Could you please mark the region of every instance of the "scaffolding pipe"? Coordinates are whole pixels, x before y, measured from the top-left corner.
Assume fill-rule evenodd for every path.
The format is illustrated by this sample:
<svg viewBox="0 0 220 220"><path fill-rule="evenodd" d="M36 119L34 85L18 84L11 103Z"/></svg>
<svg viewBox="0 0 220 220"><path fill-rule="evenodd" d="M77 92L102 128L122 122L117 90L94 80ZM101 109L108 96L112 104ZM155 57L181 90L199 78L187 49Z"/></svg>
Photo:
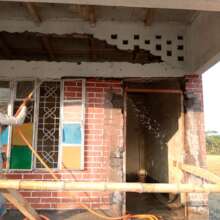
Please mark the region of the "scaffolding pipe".
<svg viewBox="0 0 220 220"><path fill-rule="evenodd" d="M117 191L124 192L155 193L201 193L220 192L220 184L205 184L201 185L189 184L165 184L159 183L155 184L141 183L131 183L109 182L83 182L61 181L41 181L19 180L8 180L0 179L0 189L6 189L29 190L40 190L45 191L43 190L64 191Z"/></svg>

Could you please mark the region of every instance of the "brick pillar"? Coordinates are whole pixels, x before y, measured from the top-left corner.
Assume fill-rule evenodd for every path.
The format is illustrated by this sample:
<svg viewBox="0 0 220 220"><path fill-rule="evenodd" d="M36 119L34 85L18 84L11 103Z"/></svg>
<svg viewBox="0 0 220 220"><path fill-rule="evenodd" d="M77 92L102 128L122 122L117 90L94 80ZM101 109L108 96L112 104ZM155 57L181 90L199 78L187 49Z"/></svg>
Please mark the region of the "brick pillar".
<svg viewBox="0 0 220 220"><path fill-rule="evenodd" d="M111 87L106 89L105 96L105 102L104 125L104 145L109 154L106 162L110 164L105 166L108 167L108 181L117 182L123 182L123 111L123 99L122 90L121 86L120 81L116 81L113 83L112 81ZM119 216L122 214L123 198L123 193L113 192L111 195L111 202L110 200L111 208L111 216Z"/></svg>
<svg viewBox="0 0 220 220"><path fill-rule="evenodd" d="M184 161L185 163L201 167L206 168L206 154L205 137L204 122L203 101L202 78L200 75L190 75L185 77L184 105L185 109L185 150ZM189 209L201 213L207 213L208 210L207 205L207 194L191 193L188 194ZM185 182L188 183L202 184L204 181L200 178L193 176L194 175L185 174Z"/></svg>

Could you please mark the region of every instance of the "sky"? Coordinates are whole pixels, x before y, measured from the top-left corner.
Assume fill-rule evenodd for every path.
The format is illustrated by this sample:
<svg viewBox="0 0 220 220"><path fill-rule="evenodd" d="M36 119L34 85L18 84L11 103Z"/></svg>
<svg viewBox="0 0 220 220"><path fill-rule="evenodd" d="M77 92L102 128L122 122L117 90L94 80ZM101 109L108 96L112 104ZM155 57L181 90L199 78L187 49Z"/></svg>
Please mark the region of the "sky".
<svg viewBox="0 0 220 220"><path fill-rule="evenodd" d="M205 130L208 131L212 130L217 131L220 133L220 62L219 62L203 74L203 90L204 102L205 122Z"/></svg>

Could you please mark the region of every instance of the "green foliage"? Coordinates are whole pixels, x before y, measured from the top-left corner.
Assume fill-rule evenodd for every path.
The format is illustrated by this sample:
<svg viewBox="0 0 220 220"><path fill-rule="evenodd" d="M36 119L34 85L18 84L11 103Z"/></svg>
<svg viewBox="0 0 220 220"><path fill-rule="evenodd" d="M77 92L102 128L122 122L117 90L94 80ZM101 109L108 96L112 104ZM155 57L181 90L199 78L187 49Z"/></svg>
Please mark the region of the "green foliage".
<svg viewBox="0 0 220 220"><path fill-rule="evenodd" d="M210 130L205 132L207 136L208 135L217 135L218 133L218 132L214 130Z"/></svg>
<svg viewBox="0 0 220 220"><path fill-rule="evenodd" d="M210 154L220 154L220 135L206 135L206 145L207 153Z"/></svg>

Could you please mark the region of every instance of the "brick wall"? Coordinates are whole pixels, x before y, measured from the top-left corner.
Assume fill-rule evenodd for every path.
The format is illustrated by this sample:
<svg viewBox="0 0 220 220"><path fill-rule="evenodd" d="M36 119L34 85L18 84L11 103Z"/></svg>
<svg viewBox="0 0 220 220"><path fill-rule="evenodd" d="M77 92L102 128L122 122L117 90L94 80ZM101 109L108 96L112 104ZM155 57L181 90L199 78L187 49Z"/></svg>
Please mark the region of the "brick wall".
<svg viewBox="0 0 220 220"><path fill-rule="evenodd" d="M118 80L99 80L89 79L86 83L86 98L87 96L85 119L85 159L84 163L85 169L82 171L72 171L64 170L56 172L60 179L64 180L85 181L107 181L111 180L111 175L114 169L111 164L111 159L112 145L115 148L122 148L123 143L122 139L123 127L123 120L121 108L111 104L114 96L118 97L122 97L122 93L121 82ZM110 205L112 205L112 195L109 193L103 192L87 192L89 193L79 192L76 193L77 199L73 201L70 196L70 192L54 192L24 191L20 191L35 209L66 209L79 208L76 202L82 202L93 208L109 209ZM17 172L8 174L8 178L15 179L49 180L53 179L50 174L38 170L34 172ZM70 82L66 84L65 93L66 98L75 96L77 98L81 97L79 86L81 85ZM110 128L116 127L112 134L111 135ZM123 99L119 100L123 105ZM116 180L120 181L120 178Z"/></svg>
<svg viewBox="0 0 220 220"><path fill-rule="evenodd" d="M123 117L122 112L123 106L122 89L120 80L100 80L88 79L86 83L86 98L87 96L85 119L86 119L85 130L85 169L82 171L71 171L65 170L56 172L61 180L87 181L123 181ZM185 113L185 154L184 159L186 163L204 167L206 166L205 155L206 157L204 127L202 89L202 81L201 76L193 75L185 77L184 97ZM70 196L69 192L56 192L22 191L22 193L30 202L33 207L39 209L66 209L79 208L76 202L82 202L93 208L108 209L113 209L115 203L119 210L123 202L122 194L112 193L91 192L87 193L81 192L76 193L77 199L73 201ZM9 173L8 177L14 179L52 180L51 176L46 172L38 171L33 172L23 172ZM207 200L205 194L199 194L191 193L189 196L190 205L201 208L207 206ZM79 89L80 84L73 84L70 82L65 90L65 96L80 98L81 96ZM202 183L201 179L185 173L185 182Z"/></svg>
<svg viewBox="0 0 220 220"><path fill-rule="evenodd" d="M186 149L188 153L188 157L184 158L189 162L195 165L200 165L198 166L206 167L206 156L205 137L204 120L203 99L202 76L198 75L191 75L185 77L185 106L186 130ZM193 155L194 152L197 155ZM189 159L189 154L191 155L190 157Z"/></svg>
<svg viewBox="0 0 220 220"><path fill-rule="evenodd" d="M185 97L184 101L185 109L185 158L184 156L185 163L194 165L205 168L206 166L206 154L205 137L204 122L203 101L202 78L202 76L198 75L190 75L185 77L185 89L184 93ZM188 199L189 205L192 210L202 212L207 211L207 195L203 194L195 193L188 193ZM185 182L188 183L201 184L205 182L202 179L185 173Z"/></svg>

